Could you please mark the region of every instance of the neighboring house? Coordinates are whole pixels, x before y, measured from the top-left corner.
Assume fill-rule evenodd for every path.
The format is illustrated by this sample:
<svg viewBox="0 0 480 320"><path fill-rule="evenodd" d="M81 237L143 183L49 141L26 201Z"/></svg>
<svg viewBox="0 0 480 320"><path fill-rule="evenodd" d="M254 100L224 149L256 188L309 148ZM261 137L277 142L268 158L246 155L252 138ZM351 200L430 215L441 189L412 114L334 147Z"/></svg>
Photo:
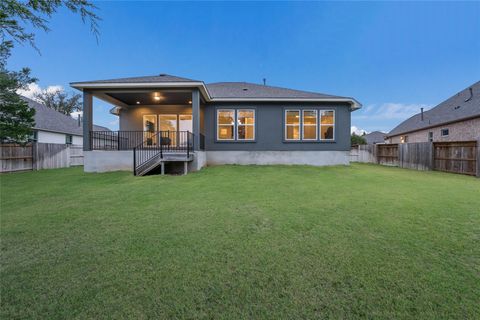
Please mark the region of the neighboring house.
<svg viewBox="0 0 480 320"><path fill-rule="evenodd" d="M386 133L379 131L374 131L370 133L363 136L364 137L368 145L374 144L378 144L385 143Z"/></svg>
<svg viewBox="0 0 480 320"><path fill-rule="evenodd" d="M33 128L33 133L32 140L41 143L67 144L76 145L83 145L83 130L81 120L75 119L70 116L65 115L33 100L25 97L21 97L27 102L30 107L35 109L35 127ZM101 126L94 125L94 130L105 131L109 131L109 129Z"/></svg>
<svg viewBox="0 0 480 320"><path fill-rule="evenodd" d="M480 138L480 81L479 81L436 106L428 111L421 110L421 112L404 121L387 134L389 143L400 143L452 141L472 141Z"/></svg>
<svg viewBox="0 0 480 320"><path fill-rule="evenodd" d="M183 162L185 170L197 170L206 165L227 164L293 164L326 165L349 164L351 112L360 108L361 104L352 98L241 82L225 82L206 84L200 81L162 74L157 76L126 78L71 83L72 87L83 91L84 111L84 141L85 171L133 170L137 174L143 174L168 162ZM92 106L93 96L116 106L111 111L119 116L120 130L111 134L112 139L118 143L106 145L89 144L90 137L103 137L109 133L96 132L92 125Z"/></svg>

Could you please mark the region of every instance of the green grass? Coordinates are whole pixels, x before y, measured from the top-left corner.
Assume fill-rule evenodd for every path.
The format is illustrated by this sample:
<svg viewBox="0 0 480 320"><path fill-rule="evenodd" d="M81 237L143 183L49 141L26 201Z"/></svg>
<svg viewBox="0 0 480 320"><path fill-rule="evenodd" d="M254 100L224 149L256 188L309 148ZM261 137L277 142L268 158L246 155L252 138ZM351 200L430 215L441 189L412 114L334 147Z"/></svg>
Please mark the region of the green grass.
<svg viewBox="0 0 480 320"><path fill-rule="evenodd" d="M423 172L370 165L353 165L349 167L267 166L233 166L213 167L185 176L162 176L134 177L128 173L84 174L81 168L1 175L1 318L89 319L98 318L198 318L235 319L350 318L479 319L480 313L480 180L472 177L434 172Z"/></svg>

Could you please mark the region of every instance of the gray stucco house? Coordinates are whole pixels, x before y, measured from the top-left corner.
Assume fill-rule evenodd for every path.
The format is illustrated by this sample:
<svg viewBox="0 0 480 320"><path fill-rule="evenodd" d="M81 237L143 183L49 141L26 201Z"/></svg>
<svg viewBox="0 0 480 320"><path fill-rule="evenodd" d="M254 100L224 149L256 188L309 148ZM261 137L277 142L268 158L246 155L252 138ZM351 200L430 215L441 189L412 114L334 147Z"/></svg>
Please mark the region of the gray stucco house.
<svg viewBox="0 0 480 320"><path fill-rule="evenodd" d="M168 164L181 163L185 171L198 170L206 165L229 164L274 164L345 165L349 163L351 112L361 107L360 103L353 98L240 82L225 82L206 84L202 81L162 74L152 76L81 82L75 82L70 85L83 92L84 114L84 167L86 172L97 172L117 170L132 170L138 176L160 167L163 171ZM93 96L114 105L111 112L119 116L119 132L107 132L95 131L92 126L92 106Z"/></svg>

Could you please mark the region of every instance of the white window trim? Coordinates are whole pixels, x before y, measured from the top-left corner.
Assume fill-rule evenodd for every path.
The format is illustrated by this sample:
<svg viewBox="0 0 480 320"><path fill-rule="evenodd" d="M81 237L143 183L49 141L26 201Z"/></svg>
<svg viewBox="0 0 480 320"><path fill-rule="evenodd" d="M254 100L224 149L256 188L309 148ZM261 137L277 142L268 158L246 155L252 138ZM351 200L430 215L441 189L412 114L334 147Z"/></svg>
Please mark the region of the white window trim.
<svg viewBox="0 0 480 320"><path fill-rule="evenodd" d="M336 118L336 114L335 110L331 109L321 109L319 113L319 131L320 139L318 140L325 141L335 141L335 136ZM329 126L333 126L333 138L331 139L326 139L322 138L321 132L322 126ZM321 121L322 113L323 112L331 112L329 111L333 112L333 124L326 124L322 125Z"/></svg>
<svg viewBox="0 0 480 320"><path fill-rule="evenodd" d="M290 139L288 138L287 129L290 125L292 127L299 126L299 128L300 130L302 125L301 120L301 110L299 109L285 109L284 114L285 121L284 119L285 125L284 132L286 141L301 141L302 136L298 136L300 137L297 139ZM298 125L296 124L288 124L287 121L287 113L292 111L297 112L298 112L299 117L299 121Z"/></svg>
<svg viewBox="0 0 480 320"><path fill-rule="evenodd" d="M245 108L241 109L234 109L236 110L235 115L235 137L237 141L254 141L256 137L256 132L255 134L256 128L256 114L255 109L248 109ZM248 127L247 126L253 127L253 138L249 139L242 139L238 137L238 129L241 125L242 126ZM242 111L245 112L252 112L253 114L253 124L242 124L238 123L238 113Z"/></svg>
<svg viewBox="0 0 480 320"><path fill-rule="evenodd" d="M446 137L449 136L449 132L449 128L442 128L440 131L440 133L442 137ZM444 129L445 130L447 130L448 132L445 136L443 133Z"/></svg>
<svg viewBox="0 0 480 320"><path fill-rule="evenodd" d="M220 141L235 141L236 139L237 134L236 133L236 109L232 108L228 108L230 109L217 109L216 112L216 130L217 140ZM220 126L229 126L226 124L219 124L219 113L223 111L229 112L233 112L234 123L233 124L233 138L230 139L220 138L219 134L220 130Z"/></svg>
<svg viewBox="0 0 480 320"><path fill-rule="evenodd" d="M302 109L301 116L301 139L304 141L314 141L318 140L318 129L319 131L318 124L318 119L319 121L318 114L318 110L316 109ZM314 124L305 124L304 119L304 114L306 111L309 112L313 111L315 114L316 123ZM315 138L305 138L304 134L304 130L305 126L311 127L315 127Z"/></svg>

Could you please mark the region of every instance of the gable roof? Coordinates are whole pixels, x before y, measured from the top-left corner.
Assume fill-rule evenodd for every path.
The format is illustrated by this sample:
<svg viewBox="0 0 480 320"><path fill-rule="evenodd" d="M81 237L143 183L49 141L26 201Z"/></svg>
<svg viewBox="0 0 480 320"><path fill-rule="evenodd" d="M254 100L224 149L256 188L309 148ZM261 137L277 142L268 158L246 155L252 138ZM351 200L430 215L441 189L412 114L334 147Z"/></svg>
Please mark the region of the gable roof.
<svg viewBox="0 0 480 320"><path fill-rule="evenodd" d="M35 125L33 129L40 130L62 133L74 135L83 136L83 128L81 124L78 120L71 117L72 116L65 115L33 100L22 96L22 98L27 102L30 107L35 109ZM94 130L99 131L110 131L110 129L100 126L94 125Z"/></svg>
<svg viewBox="0 0 480 320"><path fill-rule="evenodd" d="M385 138L387 134L383 132L379 131L374 131L370 133L363 136L366 140L367 144L385 143Z"/></svg>
<svg viewBox="0 0 480 320"><path fill-rule="evenodd" d="M219 82L206 85L212 98L280 98L304 98L306 99L311 98L313 99L318 98L322 99L329 98L347 98L343 97L319 93L303 91L285 88L270 86L244 82Z"/></svg>
<svg viewBox="0 0 480 320"><path fill-rule="evenodd" d="M351 106L352 110L358 109L362 106L358 101L350 97L344 97L327 94L303 91L257 84L244 82L222 82L207 84L203 83L205 82L164 74L156 76L136 77L78 82L72 82L70 85L74 88L81 90L88 89L105 89L150 88L154 89L163 88L190 88L195 87L199 89L206 102L240 101L316 101L339 102L348 102Z"/></svg>
<svg viewBox="0 0 480 320"><path fill-rule="evenodd" d="M465 119L476 117L480 117L480 80L472 85L454 95L428 111L424 111L423 122L420 112L401 123L387 134L389 136L393 136L418 130L458 121Z"/></svg>

